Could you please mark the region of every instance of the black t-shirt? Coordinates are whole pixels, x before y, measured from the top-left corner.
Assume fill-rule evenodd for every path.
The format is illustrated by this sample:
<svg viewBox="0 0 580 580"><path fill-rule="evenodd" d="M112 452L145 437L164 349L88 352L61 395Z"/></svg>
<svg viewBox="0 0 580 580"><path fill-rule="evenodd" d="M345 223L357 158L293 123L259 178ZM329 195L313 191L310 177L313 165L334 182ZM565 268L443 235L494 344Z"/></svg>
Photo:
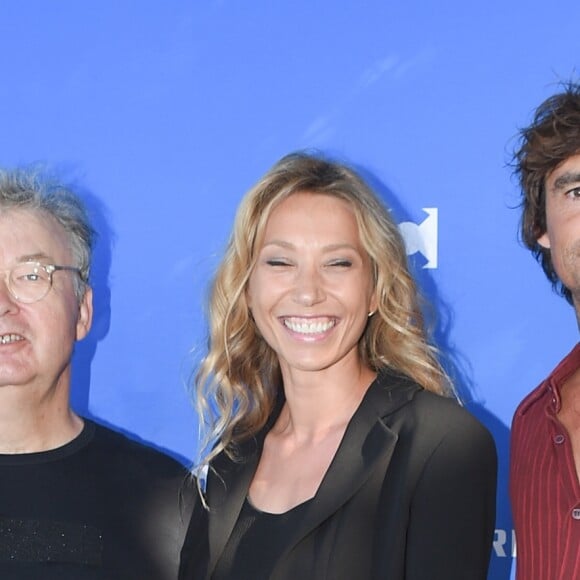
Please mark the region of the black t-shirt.
<svg viewBox="0 0 580 580"><path fill-rule="evenodd" d="M0 579L7 580L170 580L177 577L179 553L188 519L193 490L185 469L176 461L157 451L85 419L84 429L78 437L62 447L45 452L9 455L0 455Z"/></svg>

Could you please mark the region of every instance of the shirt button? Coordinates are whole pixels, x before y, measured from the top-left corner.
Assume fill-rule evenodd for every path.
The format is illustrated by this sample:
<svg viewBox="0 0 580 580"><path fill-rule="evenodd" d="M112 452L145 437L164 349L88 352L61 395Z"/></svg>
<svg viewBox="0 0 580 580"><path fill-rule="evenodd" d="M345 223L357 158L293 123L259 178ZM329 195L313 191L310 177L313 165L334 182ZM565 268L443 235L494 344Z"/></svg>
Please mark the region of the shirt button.
<svg viewBox="0 0 580 580"><path fill-rule="evenodd" d="M554 443L558 445L562 444L565 440L565 439L564 435L560 434L556 434L553 439Z"/></svg>
<svg viewBox="0 0 580 580"><path fill-rule="evenodd" d="M574 508L572 511L572 515L573 519L578 520L580 520L580 508Z"/></svg>

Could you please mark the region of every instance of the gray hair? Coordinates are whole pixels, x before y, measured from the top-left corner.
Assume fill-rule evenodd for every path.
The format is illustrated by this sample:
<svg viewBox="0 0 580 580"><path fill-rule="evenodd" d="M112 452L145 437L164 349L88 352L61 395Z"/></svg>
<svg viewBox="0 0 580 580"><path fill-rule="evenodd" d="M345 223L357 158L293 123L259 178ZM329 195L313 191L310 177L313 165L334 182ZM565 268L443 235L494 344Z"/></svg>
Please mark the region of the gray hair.
<svg viewBox="0 0 580 580"><path fill-rule="evenodd" d="M80 268L80 278L75 276L75 291L77 298L81 300L88 285L95 232L90 222L86 207L79 197L68 187L36 170L22 169L14 170L0 170L0 210L19 209L41 212L51 216L59 223L66 233L69 239L76 267Z"/></svg>

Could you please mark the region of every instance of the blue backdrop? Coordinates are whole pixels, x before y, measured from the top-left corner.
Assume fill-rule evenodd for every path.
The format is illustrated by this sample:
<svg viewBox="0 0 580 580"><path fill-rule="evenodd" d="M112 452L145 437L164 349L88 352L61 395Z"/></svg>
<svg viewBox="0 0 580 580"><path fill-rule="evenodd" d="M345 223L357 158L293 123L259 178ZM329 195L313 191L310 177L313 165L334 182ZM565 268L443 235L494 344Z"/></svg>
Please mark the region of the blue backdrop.
<svg viewBox="0 0 580 580"><path fill-rule="evenodd" d="M512 526L507 499L508 428L516 405L577 341L578 331L572 309L554 294L530 255L517 243L517 189L507 166L517 128L526 125L535 106L575 73L580 6L576 0L560 1L550 7L539 0L468 2L457 0L391 2L384 0L295 0L283 3L262 0L148 1L4 0L0 5L1 112L0 165L9 166L45 162L83 193L100 232L94 271L96 314L94 329L76 351L73 400L78 408L189 460L198 443L196 421L186 390L191 370L205 343L203 306L208 280L222 251L238 201L250 185L282 155L299 148L314 147L352 161L373 181L402 224L419 280L439 311L437 334L469 406L494 433L500 454L498 520L490 579L507 580L512 568Z"/></svg>

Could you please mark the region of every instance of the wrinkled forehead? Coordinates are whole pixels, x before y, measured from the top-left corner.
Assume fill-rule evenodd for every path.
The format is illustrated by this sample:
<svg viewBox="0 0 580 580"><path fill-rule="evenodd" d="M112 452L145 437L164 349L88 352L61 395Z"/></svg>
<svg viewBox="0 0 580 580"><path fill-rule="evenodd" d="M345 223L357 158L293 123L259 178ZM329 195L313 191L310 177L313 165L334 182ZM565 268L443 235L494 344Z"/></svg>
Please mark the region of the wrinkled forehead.
<svg viewBox="0 0 580 580"><path fill-rule="evenodd" d="M53 216L43 210L23 208L0 208L0 267L4 268L19 262L35 260L63 265L70 265L72 260L72 251L70 239L63 227Z"/></svg>

